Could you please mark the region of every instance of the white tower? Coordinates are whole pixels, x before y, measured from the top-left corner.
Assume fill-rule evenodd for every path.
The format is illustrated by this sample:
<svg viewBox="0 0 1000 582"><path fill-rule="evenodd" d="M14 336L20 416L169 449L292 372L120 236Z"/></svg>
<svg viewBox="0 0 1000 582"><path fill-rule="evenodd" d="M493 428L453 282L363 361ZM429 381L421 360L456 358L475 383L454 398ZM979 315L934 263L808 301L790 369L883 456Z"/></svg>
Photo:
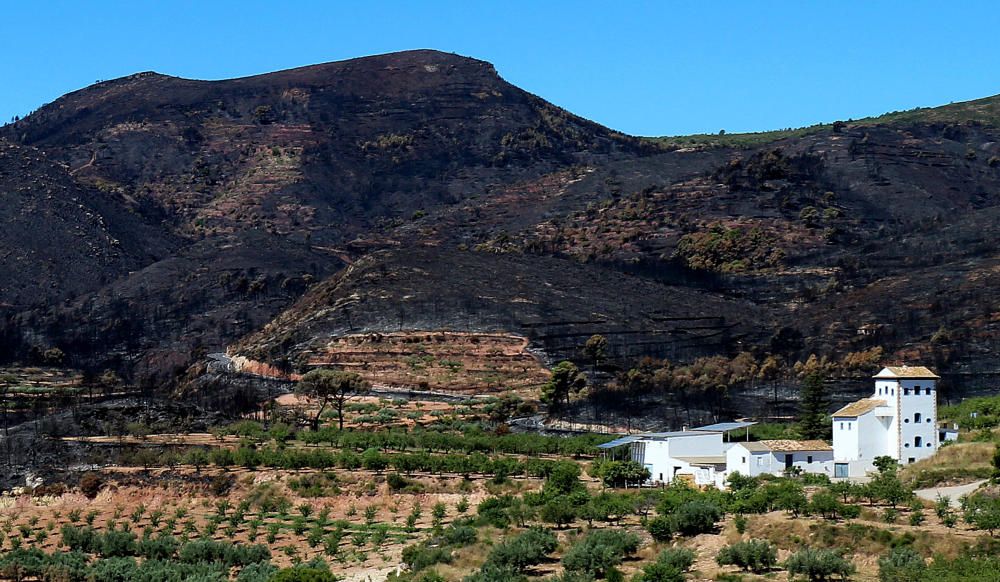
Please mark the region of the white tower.
<svg viewBox="0 0 1000 582"><path fill-rule="evenodd" d="M834 477L858 477L874 469L873 461L876 457L885 455L895 458L902 464L908 464L932 456L940 445L937 424L937 402L936 381L940 378L924 366L885 367L875 377L875 390L871 397L847 405L832 414L833 425Z"/></svg>
<svg viewBox="0 0 1000 582"><path fill-rule="evenodd" d="M876 381L876 393L872 397L884 400L895 412L895 418L890 429L888 448L890 455L896 458L904 465L932 456L939 447L937 425L937 400L936 381L940 378L924 366L902 366L900 367L886 367L874 377Z"/></svg>

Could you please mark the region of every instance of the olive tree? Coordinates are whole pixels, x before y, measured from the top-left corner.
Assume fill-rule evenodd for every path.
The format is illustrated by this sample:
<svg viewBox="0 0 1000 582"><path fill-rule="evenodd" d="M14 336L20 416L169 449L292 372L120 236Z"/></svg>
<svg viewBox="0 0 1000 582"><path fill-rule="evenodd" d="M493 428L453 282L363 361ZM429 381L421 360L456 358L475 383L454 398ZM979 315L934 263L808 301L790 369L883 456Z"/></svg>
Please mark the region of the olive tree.
<svg viewBox="0 0 1000 582"><path fill-rule="evenodd" d="M332 404L338 415L339 427L342 431L344 423L344 417L343 413L346 402L352 394L357 394L367 388L367 383L356 373L327 369L318 369L306 373L296 388L296 393L310 397L319 402L319 408L311 422L312 430L318 430L320 418L326 407Z"/></svg>

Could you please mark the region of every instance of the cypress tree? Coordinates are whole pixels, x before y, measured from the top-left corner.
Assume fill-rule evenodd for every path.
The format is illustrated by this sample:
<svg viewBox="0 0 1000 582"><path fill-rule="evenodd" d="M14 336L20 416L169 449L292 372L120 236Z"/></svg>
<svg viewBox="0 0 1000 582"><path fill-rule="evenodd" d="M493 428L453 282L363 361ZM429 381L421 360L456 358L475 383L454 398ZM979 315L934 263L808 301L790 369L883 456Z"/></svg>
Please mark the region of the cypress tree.
<svg viewBox="0 0 1000 582"><path fill-rule="evenodd" d="M802 437L806 439L826 439L830 437L831 425L827 417L830 406L830 402L824 386L824 375L819 372L813 372L805 377L800 395L799 426Z"/></svg>

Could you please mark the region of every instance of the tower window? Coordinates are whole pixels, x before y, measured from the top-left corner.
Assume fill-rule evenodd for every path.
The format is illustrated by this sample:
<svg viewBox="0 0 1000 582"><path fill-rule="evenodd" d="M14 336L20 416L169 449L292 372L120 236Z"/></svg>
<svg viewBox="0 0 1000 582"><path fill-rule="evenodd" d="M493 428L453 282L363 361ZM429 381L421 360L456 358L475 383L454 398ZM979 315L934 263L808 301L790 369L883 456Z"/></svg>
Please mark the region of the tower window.
<svg viewBox="0 0 1000 582"><path fill-rule="evenodd" d="M922 418L921 417L921 413L918 412L914 414L914 422L917 423L921 422Z"/></svg>
<svg viewBox="0 0 1000 582"><path fill-rule="evenodd" d="M922 437L920 436L915 436L914 439L914 446L917 447L921 447L922 445Z"/></svg>
<svg viewBox="0 0 1000 582"><path fill-rule="evenodd" d="M909 394L909 388L904 388L903 390L903 394L904 396L908 396Z"/></svg>
<svg viewBox="0 0 1000 582"><path fill-rule="evenodd" d="M925 388L925 394L927 395L931 395L932 391L933 390L929 387Z"/></svg>

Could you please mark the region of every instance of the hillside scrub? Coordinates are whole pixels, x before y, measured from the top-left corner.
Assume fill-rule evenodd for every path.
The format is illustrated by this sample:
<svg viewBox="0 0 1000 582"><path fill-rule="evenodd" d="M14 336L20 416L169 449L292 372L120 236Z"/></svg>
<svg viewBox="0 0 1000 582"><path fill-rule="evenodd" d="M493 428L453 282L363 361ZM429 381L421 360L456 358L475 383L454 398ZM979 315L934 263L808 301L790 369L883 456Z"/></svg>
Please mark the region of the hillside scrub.
<svg viewBox="0 0 1000 582"><path fill-rule="evenodd" d="M716 560L719 565L735 565L745 571L756 573L766 572L774 568L778 562L776 549L769 541L752 539L728 545L722 548L716 556Z"/></svg>
<svg viewBox="0 0 1000 582"><path fill-rule="evenodd" d="M844 558L841 551L830 549L815 549L807 548L792 554L785 563L785 567L791 575L801 575L811 582L818 582L836 579L845 580L856 571L855 566Z"/></svg>

